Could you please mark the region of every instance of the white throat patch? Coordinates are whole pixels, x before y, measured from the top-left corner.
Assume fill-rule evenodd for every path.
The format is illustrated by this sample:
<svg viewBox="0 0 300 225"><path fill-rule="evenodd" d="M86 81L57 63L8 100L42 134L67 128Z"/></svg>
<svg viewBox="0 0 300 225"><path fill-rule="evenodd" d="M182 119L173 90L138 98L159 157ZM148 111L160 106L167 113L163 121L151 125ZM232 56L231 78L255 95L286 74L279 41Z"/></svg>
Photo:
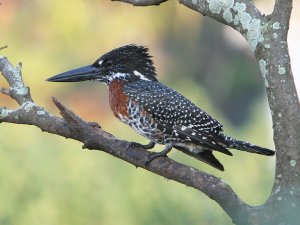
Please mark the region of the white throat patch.
<svg viewBox="0 0 300 225"><path fill-rule="evenodd" d="M111 81L117 78L122 79L123 79L127 76L129 75L125 73L123 73L117 72L119 73L114 73L110 80Z"/></svg>

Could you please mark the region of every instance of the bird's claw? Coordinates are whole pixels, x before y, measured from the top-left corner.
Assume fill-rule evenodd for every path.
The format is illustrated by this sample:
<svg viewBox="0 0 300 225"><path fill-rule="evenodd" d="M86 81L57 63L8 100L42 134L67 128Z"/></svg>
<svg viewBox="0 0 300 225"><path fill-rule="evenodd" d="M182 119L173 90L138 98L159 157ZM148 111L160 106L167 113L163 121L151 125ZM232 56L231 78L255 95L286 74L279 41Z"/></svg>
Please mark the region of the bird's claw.
<svg viewBox="0 0 300 225"><path fill-rule="evenodd" d="M129 146L135 148L151 149L155 146L155 143L154 142L150 142L150 143L145 145L135 142L130 142Z"/></svg>
<svg viewBox="0 0 300 225"><path fill-rule="evenodd" d="M168 158L168 157L167 155L163 155L159 153L161 152L155 153L157 152L153 152L149 154L145 163L146 168L150 163L150 162L156 158L160 157L164 157Z"/></svg>

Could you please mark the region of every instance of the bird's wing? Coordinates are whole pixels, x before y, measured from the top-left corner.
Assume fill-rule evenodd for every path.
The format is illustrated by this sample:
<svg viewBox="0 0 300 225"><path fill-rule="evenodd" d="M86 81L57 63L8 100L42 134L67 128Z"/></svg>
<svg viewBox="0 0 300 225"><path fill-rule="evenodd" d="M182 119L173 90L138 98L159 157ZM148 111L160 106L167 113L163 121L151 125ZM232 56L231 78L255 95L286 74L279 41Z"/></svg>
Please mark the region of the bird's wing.
<svg viewBox="0 0 300 225"><path fill-rule="evenodd" d="M223 139L220 139L217 137L212 136L206 132L197 132L191 128L189 128L185 126L179 125L178 125L173 126L173 127L175 135L183 139L188 140L192 143L199 144L199 143L204 146L205 146L209 149L211 149L216 150L228 155L232 156L232 154L227 148L222 145Z"/></svg>
<svg viewBox="0 0 300 225"><path fill-rule="evenodd" d="M150 117L155 120L158 125L158 128L165 133L172 135L178 135L178 138L189 141L197 145L201 144L205 146L209 149L220 151L228 155L232 155L225 146L223 135L219 135L223 128L221 124L199 108L189 100L180 94L158 82L146 81L139 81L127 84L124 88L125 94L134 102L141 106Z"/></svg>
<svg viewBox="0 0 300 225"><path fill-rule="evenodd" d="M191 128L197 132L204 131L211 133L219 134L222 130L222 125L216 120L210 116L205 112L199 108L189 100L177 92L173 90L158 82L139 80L141 81L133 82L128 84L124 87L124 91L130 99L136 102L144 108L155 120L159 122L160 125L167 127L167 126L182 125Z"/></svg>

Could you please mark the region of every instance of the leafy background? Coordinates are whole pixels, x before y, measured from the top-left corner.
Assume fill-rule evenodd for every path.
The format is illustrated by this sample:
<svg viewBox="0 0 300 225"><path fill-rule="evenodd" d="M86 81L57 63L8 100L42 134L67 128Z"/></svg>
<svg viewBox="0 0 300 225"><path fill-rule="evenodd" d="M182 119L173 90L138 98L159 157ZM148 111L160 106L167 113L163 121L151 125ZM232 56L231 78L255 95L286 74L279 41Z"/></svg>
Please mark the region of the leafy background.
<svg viewBox="0 0 300 225"><path fill-rule="evenodd" d="M148 46L156 64L160 81L182 93L224 124L226 133L231 135L273 149L270 113L258 67L242 38L234 31L180 5L174 1L167 2L158 7L134 7L122 3L100 0L49 1L27 0L2 0L0 7L0 45L9 45L7 49L0 51L1 55L5 55L15 64L21 60L23 64L23 76L37 104L41 105L54 114L59 114L50 99L53 95L86 120L99 122L104 129L123 139L145 143L148 142L113 117L108 105L108 94L105 85L88 82L59 84L44 82L48 77L67 70L92 63L102 54L116 47L131 43L139 44ZM35 127L9 124L0 124L0 225L71 224L124 224L152 224L231 224L230 220L220 207L203 194L191 188L162 178L128 164L101 152L82 150L81 143L45 133ZM225 172L220 172L174 150L169 156L176 160L220 177L231 186L248 204L259 205L266 200L271 189L274 173L274 159L232 150L234 158L215 153L225 167ZM14 108L18 106L5 95L0 95L0 104ZM270 11L272 3L265 1L258 6ZM7 86L6 82L0 77L0 86ZM161 150L162 146L158 146L155 150Z"/></svg>

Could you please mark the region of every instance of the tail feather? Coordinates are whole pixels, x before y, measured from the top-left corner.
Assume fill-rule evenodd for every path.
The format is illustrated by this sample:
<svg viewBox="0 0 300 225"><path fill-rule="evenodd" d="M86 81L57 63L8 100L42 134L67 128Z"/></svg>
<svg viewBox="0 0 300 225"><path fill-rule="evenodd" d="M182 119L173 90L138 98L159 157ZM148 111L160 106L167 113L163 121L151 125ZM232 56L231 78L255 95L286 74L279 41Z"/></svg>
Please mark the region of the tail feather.
<svg viewBox="0 0 300 225"><path fill-rule="evenodd" d="M228 144L228 148L231 148L243 151L247 151L247 152L259 154L269 156L273 156L275 153L275 151L265 148L252 144L247 142L236 140L232 138L228 137L225 138L227 139L229 146Z"/></svg>

